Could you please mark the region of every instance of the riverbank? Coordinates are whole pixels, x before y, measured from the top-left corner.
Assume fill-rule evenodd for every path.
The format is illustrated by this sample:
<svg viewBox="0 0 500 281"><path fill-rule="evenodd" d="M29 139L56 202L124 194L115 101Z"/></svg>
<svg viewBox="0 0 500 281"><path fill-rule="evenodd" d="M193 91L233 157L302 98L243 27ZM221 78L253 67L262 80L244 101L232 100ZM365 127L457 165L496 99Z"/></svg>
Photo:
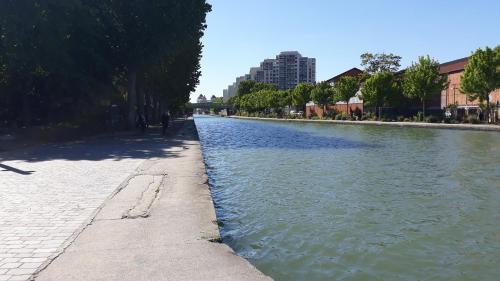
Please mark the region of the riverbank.
<svg viewBox="0 0 500 281"><path fill-rule="evenodd" d="M222 280L273 280L260 272L247 261L237 256L230 247L220 242L220 235L199 142L195 125L193 120L187 120L177 134L165 141L165 157L152 158L143 162L120 186L112 197L106 201L92 221L64 251L44 269L36 275L36 280Z"/></svg>
<svg viewBox="0 0 500 281"><path fill-rule="evenodd" d="M343 125L370 125L381 126L404 127L430 128L445 129L464 130L487 131L493 131L500 132L500 126L496 125L468 124L456 124L434 123L406 122L394 122L372 121L358 121L336 120L323 120L301 119L288 119L270 118L252 117L234 116L230 116L230 118L269 121L294 122L307 123L325 123Z"/></svg>

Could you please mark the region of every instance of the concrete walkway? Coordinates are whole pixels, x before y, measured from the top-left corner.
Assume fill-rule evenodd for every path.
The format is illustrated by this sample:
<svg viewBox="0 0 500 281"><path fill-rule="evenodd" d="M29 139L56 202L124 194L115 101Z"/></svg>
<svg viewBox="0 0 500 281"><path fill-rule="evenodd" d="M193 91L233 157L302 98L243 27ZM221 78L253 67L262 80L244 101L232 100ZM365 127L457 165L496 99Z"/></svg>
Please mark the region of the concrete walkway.
<svg viewBox="0 0 500 281"><path fill-rule="evenodd" d="M324 123L344 125L374 125L381 126L404 127L430 128L445 129L465 130L486 131L495 131L500 132L500 125L474 124L457 124L435 123L413 122L394 122L372 121L358 121L336 120L323 120L301 119L288 119L268 118L252 117L234 116L230 116L230 118L243 119L248 119L268 121L294 122L309 123Z"/></svg>
<svg viewBox="0 0 500 281"><path fill-rule="evenodd" d="M153 158L142 163L135 173L130 176L120 187L119 192L106 203L94 219L65 251L35 276L36 281L49 280L177 280L271 280L256 269L247 261L239 257L226 245L218 242L220 238L213 204L193 120L186 122L176 137L172 138L167 144L170 157Z"/></svg>

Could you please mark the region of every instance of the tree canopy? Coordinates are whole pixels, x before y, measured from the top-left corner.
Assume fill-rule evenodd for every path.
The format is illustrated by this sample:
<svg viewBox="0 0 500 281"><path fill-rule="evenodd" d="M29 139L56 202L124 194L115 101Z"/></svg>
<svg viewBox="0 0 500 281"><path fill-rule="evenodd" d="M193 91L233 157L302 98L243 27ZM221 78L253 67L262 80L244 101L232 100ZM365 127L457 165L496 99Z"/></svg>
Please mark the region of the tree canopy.
<svg viewBox="0 0 500 281"><path fill-rule="evenodd" d="M359 90L360 86L358 78L350 76L345 76L340 78L338 82L335 83L334 87L334 91L335 99L339 101L343 101L347 103L348 112L349 114L349 100L356 95L356 94Z"/></svg>
<svg viewBox="0 0 500 281"><path fill-rule="evenodd" d="M332 102L333 96L333 92L332 88L328 83L324 82L317 84L311 91L310 97L315 103L322 106L326 106L328 103Z"/></svg>
<svg viewBox="0 0 500 281"><path fill-rule="evenodd" d="M311 100L311 91L313 90L314 86L314 85L307 83L300 83L293 89L292 96L292 105L304 109L306 104Z"/></svg>
<svg viewBox="0 0 500 281"><path fill-rule="evenodd" d="M388 99L388 98L396 93L398 88L393 74L389 72L385 71L383 72L379 72L375 74L366 80L362 89L361 88L361 93L363 100L367 106L371 106L378 107L383 105Z"/></svg>
<svg viewBox="0 0 500 281"><path fill-rule="evenodd" d="M439 94L447 85L447 77L440 74L439 71L439 62L427 56L425 57L421 56L417 63L413 63L412 66L407 69L404 74L403 85L403 93L410 98L418 98L422 103L422 111L424 117L425 115L425 101L435 95Z"/></svg>
<svg viewBox="0 0 500 281"><path fill-rule="evenodd" d="M190 92L197 86L200 73L201 44L200 39L206 26L205 18L211 7L203 0L160 0L144 1L136 0L124 1L102 0L56 0L48 1L26 0L0 0L0 118L6 121L14 121L23 125L65 122L78 122L96 116L101 124L107 108L113 103L129 109L129 120L133 120L135 111L160 110L179 106L188 101Z"/></svg>
<svg viewBox="0 0 500 281"><path fill-rule="evenodd" d="M490 100L489 99L489 94L500 86L500 46L498 46L494 49L488 48L476 50L470 57L465 67L464 73L461 77L461 83L460 87L461 91L468 94L471 101L478 99L482 102L486 101L489 107Z"/></svg>
<svg viewBox="0 0 500 281"><path fill-rule="evenodd" d="M378 72L390 72L394 73L398 71L401 65L400 66L401 57L397 55L391 54L379 53L375 54L369 53L365 53L361 55L361 65L368 74L372 75Z"/></svg>

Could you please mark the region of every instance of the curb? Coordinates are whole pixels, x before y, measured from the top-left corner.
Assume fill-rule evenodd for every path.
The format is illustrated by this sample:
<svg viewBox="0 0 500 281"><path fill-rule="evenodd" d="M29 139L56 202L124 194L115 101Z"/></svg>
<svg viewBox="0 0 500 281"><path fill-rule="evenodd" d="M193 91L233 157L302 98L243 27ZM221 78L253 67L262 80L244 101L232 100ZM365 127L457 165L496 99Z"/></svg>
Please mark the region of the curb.
<svg viewBox="0 0 500 281"><path fill-rule="evenodd" d="M309 123L321 123L325 124L346 125L365 125L380 126L403 127L423 128L440 129L465 130L476 131L481 131L500 132L500 126L496 125L481 125L459 124L430 123L404 122L393 122L371 121L354 121L332 120L322 120L300 119L287 119L269 118L253 117L233 116L229 116L229 118L239 119L258 120L265 121L286 122Z"/></svg>

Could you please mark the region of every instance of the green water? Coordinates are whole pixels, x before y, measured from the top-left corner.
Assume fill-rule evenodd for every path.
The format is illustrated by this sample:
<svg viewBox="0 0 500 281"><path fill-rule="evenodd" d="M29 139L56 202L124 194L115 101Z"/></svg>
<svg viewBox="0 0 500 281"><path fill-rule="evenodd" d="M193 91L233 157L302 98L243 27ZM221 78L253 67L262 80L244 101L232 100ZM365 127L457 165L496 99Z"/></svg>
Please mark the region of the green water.
<svg viewBox="0 0 500 281"><path fill-rule="evenodd" d="M224 242L262 271L277 280L500 280L500 133L411 128L396 128L372 126L340 126L269 122L197 117L196 122L198 128Z"/></svg>

